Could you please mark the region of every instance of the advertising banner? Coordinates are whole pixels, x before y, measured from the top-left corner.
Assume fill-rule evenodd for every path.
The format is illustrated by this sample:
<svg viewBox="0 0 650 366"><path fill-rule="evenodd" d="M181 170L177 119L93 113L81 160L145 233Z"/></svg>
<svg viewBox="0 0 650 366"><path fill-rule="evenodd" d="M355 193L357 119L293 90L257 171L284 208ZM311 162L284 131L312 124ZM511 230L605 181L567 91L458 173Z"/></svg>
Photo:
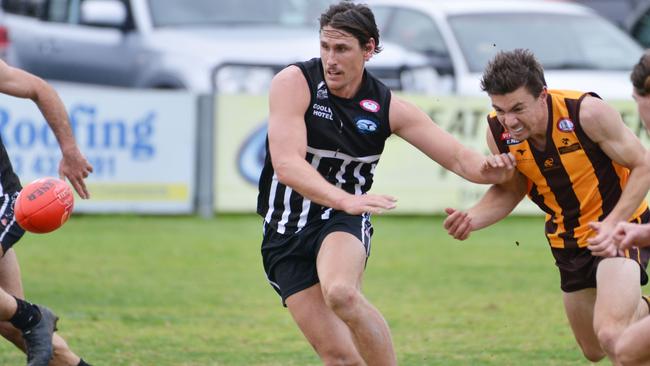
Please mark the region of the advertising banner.
<svg viewBox="0 0 650 366"><path fill-rule="evenodd" d="M217 102L216 171L216 211L221 212L254 212L256 203L257 182L265 154L265 144L268 103L266 96L220 95ZM392 135L388 140L383 154L375 172L375 178L371 193L395 195L398 199L398 206L394 213L443 213L445 207L468 208L480 198L489 186L470 183L450 172L398 137ZM492 110L488 97L468 97L402 96L426 112L437 124L450 133L462 143L482 153L487 154L486 134L487 128L486 115ZM619 110L625 122L641 139L645 146L650 146L650 141L638 117L633 100L608 101ZM515 209L516 214L540 214L540 209L526 199Z"/></svg>
<svg viewBox="0 0 650 366"><path fill-rule="evenodd" d="M81 86L63 84L55 86L66 106L75 138L81 150L95 169L86 182L91 194L91 200L76 199L75 211L84 212L192 213L193 209L196 151L196 126L197 114L196 97L185 92L133 90L125 89ZM32 101L0 95L0 133L15 170L24 184L43 176L58 176L58 165L61 153L55 138L37 107Z"/></svg>

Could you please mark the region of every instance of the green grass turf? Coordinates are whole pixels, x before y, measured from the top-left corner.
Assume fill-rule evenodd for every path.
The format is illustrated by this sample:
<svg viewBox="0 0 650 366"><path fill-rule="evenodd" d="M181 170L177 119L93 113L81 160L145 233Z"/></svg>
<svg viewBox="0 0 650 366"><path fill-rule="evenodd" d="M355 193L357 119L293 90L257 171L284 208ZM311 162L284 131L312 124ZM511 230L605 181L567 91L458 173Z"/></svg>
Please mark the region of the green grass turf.
<svg viewBox="0 0 650 366"><path fill-rule="evenodd" d="M63 229L48 235L28 234L17 246L28 300L50 306L60 315L59 330L76 352L95 365L320 365L316 356L265 279L260 258L261 219L252 216L220 216L211 221L193 217L75 216ZM442 218L385 216L372 218L376 230L364 283L364 293L383 313L391 328L400 365L585 365L564 316L559 289L559 277L543 234L543 218L512 218L477 233L462 243L448 237L442 227ZM24 365L24 356L6 342L0 342L0 365Z"/></svg>

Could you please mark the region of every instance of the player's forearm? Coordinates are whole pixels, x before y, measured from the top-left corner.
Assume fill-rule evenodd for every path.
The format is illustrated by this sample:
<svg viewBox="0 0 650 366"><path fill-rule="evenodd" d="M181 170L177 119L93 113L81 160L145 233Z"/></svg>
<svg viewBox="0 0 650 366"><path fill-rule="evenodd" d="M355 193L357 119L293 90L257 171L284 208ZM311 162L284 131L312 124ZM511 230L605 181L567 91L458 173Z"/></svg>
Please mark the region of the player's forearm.
<svg viewBox="0 0 650 366"><path fill-rule="evenodd" d="M473 230L478 230L494 224L507 216L515 208L522 198L513 192L499 185L492 185L478 203L468 210L468 214L472 221L472 226Z"/></svg>
<svg viewBox="0 0 650 366"><path fill-rule="evenodd" d="M32 99L43 115L54 134L58 142L62 152L65 155L67 151L77 149L77 147L72 129L68 120L68 116L64 105L56 92L50 85L40 79L37 90Z"/></svg>
<svg viewBox="0 0 650 366"><path fill-rule="evenodd" d="M352 195L333 185L326 180L310 165L303 159L285 159L281 161L273 164L276 175L280 182L290 187L304 197L318 204L336 209L341 209L341 202Z"/></svg>
<svg viewBox="0 0 650 366"><path fill-rule="evenodd" d="M467 147L464 147L458 151L456 161L456 165L453 171L460 176L474 183L485 184L493 184L502 182L506 178L505 171L501 172L491 171L491 174L487 174L483 167L486 157Z"/></svg>
<svg viewBox="0 0 650 366"><path fill-rule="evenodd" d="M632 170L628 179L628 181L623 191L619 200L613 209L603 221L615 223L621 221L629 221L636 210L645 198L647 193L650 188L650 168L643 165Z"/></svg>

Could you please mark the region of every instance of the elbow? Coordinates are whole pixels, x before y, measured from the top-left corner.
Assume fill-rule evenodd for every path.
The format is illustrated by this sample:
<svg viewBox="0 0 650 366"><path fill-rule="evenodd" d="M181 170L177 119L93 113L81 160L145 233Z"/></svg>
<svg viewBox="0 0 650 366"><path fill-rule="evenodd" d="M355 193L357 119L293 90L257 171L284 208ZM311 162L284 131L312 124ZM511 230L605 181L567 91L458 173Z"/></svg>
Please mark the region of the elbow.
<svg viewBox="0 0 650 366"><path fill-rule="evenodd" d="M281 160L272 162L274 171L277 178L280 183L290 186L291 184L292 171L290 162L286 160Z"/></svg>

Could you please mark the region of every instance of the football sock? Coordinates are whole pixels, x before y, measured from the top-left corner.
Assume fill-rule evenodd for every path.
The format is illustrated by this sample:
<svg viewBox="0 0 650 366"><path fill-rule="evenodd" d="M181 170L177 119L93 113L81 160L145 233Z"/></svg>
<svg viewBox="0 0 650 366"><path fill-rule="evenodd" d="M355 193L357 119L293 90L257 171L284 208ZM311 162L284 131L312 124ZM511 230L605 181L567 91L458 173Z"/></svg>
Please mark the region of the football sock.
<svg viewBox="0 0 650 366"><path fill-rule="evenodd" d="M29 329L38 324L41 318L41 314L36 305L30 303L20 299L16 298L17 304L17 308L16 312L13 316L9 321L13 326L22 331Z"/></svg>
<svg viewBox="0 0 650 366"><path fill-rule="evenodd" d="M93 366L87 363L82 359L80 359L79 364L78 362L77 366Z"/></svg>

